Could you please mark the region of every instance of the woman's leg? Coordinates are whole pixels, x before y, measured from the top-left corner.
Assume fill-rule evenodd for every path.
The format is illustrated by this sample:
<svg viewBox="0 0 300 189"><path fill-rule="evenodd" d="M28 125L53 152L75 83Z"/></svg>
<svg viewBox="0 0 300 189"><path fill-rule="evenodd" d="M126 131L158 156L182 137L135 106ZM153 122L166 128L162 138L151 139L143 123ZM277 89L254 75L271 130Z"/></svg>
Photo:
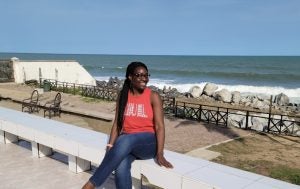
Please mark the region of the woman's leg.
<svg viewBox="0 0 300 189"><path fill-rule="evenodd" d="M117 169L115 171L115 180L116 188L119 189L131 189L132 187L132 181L131 174L130 169L131 171L131 166L132 162L136 159L133 155L129 154L119 165Z"/></svg>
<svg viewBox="0 0 300 189"><path fill-rule="evenodd" d="M131 148L130 145L125 144L129 144L128 137L124 135L122 135L118 137L114 146L105 154L104 158L99 166L96 170L92 177L89 180L93 185L98 187L99 186L105 182L105 181L112 172L112 171L116 169L120 162L131 152ZM118 143L120 145L116 145Z"/></svg>
<svg viewBox="0 0 300 189"><path fill-rule="evenodd" d="M102 162L94 174L90 179L90 182L95 186L99 186L105 181L112 171L116 169L123 160L126 159L131 152L134 152L133 155L139 158L151 158L155 156L156 148L156 139L155 134L151 133L138 133L136 134L124 134L119 136L116 141L114 145L106 154ZM129 166L122 165L124 168ZM119 178L122 177L119 173ZM125 171L120 171L123 172ZM130 178L131 180L131 175Z"/></svg>
<svg viewBox="0 0 300 189"><path fill-rule="evenodd" d="M136 159L149 159L154 157L156 153L156 138L154 134L150 133L139 133L131 136L135 138L134 140L135 142L132 146L132 150L130 154L120 163L118 167L115 171L115 179L116 187L119 189L131 189L132 187L132 182L131 173L130 171L132 162Z"/></svg>

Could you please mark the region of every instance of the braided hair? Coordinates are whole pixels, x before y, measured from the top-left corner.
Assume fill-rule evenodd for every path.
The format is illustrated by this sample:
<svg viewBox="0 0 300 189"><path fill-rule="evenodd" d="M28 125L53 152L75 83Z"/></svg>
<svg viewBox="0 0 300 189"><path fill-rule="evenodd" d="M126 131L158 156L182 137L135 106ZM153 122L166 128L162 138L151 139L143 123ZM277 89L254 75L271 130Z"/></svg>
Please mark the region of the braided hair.
<svg viewBox="0 0 300 189"><path fill-rule="evenodd" d="M131 80L130 82L129 76L134 74L135 69L138 67L142 67L146 69L148 72L148 69L146 65L144 63L140 62L132 62L127 66L126 73L126 78L125 80L122 88L119 95L118 108L117 128L117 130L119 135L123 127L124 117L124 113L125 109L128 99L128 94L129 90L133 91L131 84Z"/></svg>

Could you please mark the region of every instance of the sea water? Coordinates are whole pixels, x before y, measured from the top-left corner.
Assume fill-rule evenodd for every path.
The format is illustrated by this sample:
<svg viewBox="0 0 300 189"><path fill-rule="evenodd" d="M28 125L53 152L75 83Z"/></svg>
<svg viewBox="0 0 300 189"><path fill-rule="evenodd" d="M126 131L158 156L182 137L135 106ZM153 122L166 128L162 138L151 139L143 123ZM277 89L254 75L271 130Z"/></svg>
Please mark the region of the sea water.
<svg viewBox="0 0 300 189"><path fill-rule="evenodd" d="M258 94L266 97L283 93L290 97L291 102L300 103L300 56L182 56L160 55L103 55L59 54L12 53L0 53L0 59L4 59L16 57L22 60L77 60L96 80L107 80L111 77L117 77L124 80L127 65L133 61L143 61L147 66L151 75L149 85L154 85L160 88L167 87L172 87L176 88L181 92L187 92L193 86L200 86L202 89L207 82L214 83L218 86L218 90L225 88L231 91L239 91L243 94Z"/></svg>

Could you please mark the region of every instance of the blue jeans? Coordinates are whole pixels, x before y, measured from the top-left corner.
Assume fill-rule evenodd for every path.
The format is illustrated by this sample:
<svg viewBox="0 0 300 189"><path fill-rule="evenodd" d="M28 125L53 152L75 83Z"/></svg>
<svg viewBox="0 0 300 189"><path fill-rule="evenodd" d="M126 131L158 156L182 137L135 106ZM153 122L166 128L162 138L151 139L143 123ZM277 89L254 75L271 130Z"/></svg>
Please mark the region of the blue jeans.
<svg viewBox="0 0 300 189"><path fill-rule="evenodd" d="M154 133L146 132L141 133L127 134L123 134L119 136L113 146L106 154L104 158L92 177L90 178L90 182L94 184L94 186L99 186L104 183L108 176L115 170L115 181L117 189L131 189L132 187L131 172L130 174L131 164L135 159L149 159L155 157L156 153L157 146L156 137Z"/></svg>

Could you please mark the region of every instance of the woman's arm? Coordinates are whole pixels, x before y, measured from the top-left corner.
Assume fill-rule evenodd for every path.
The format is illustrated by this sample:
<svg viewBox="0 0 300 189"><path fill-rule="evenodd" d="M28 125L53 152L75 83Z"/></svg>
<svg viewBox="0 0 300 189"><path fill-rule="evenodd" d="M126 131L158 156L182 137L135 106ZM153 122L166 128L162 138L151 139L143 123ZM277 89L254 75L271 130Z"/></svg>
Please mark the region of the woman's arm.
<svg viewBox="0 0 300 189"><path fill-rule="evenodd" d="M163 108L162 103L160 96L157 92L152 91L151 96L151 103L153 108L154 120L155 129L157 140L157 154L156 156L157 162L160 166L164 166L168 168L173 168L172 164L166 160L163 153L164 147L165 137L164 118Z"/></svg>
<svg viewBox="0 0 300 189"><path fill-rule="evenodd" d="M116 102L115 116L114 120L110 133L110 137L109 142L107 148L108 151L113 145L118 136L117 126L118 114L118 107L119 95Z"/></svg>

